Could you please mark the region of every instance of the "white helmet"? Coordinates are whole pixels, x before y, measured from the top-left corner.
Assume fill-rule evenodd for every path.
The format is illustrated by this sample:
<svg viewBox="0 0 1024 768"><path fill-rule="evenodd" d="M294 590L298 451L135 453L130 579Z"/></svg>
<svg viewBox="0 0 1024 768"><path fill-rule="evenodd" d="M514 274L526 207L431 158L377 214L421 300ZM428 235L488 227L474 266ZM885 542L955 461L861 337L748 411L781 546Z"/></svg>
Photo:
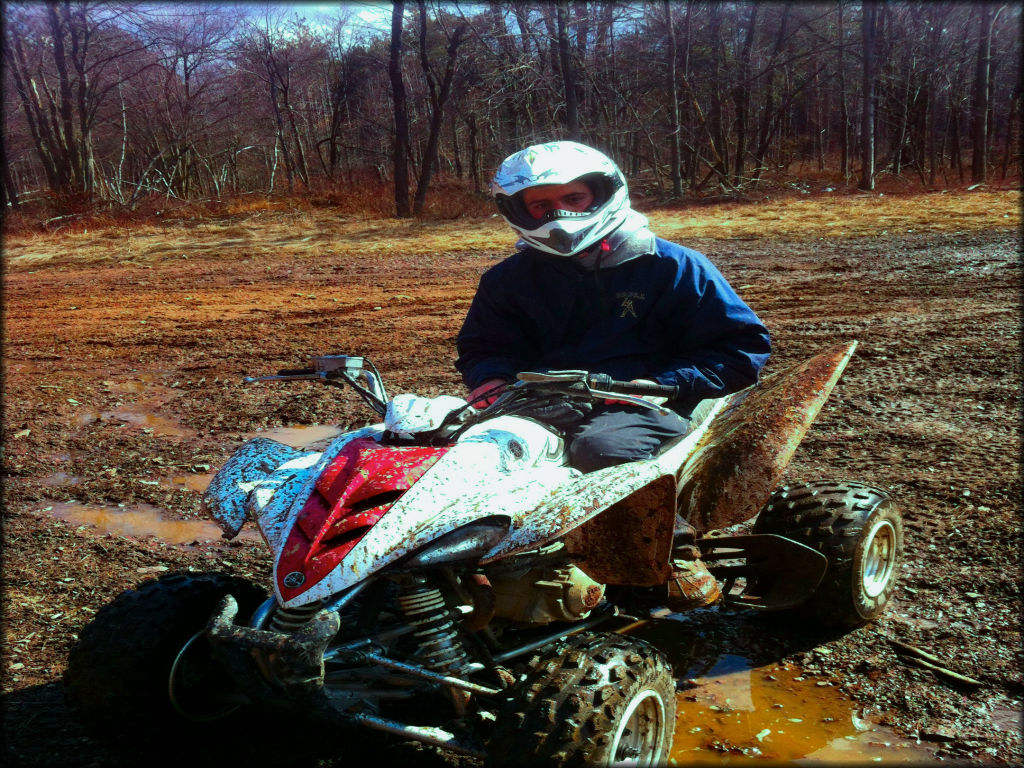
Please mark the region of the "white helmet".
<svg viewBox="0 0 1024 768"><path fill-rule="evenodd" d="M585 250L621 226L631 211L625 178L613 161L602 153L590 147L571 141L557 141L528 147L508 157L500 166L490 187L500 213L526 243L542 251L556 255L569 256ZM538 220L529 214L523 201L522 192L527 188L545 185L566 184L577 180L585 182L594 194L594 203L584 213L553 209Z"/></svg>

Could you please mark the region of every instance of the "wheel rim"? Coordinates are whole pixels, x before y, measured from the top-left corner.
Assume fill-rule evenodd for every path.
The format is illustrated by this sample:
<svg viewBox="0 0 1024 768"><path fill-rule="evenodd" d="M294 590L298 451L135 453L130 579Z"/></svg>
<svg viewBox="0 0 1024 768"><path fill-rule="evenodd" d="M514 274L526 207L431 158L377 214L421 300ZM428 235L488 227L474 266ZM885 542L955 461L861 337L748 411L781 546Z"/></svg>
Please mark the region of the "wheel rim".
<svg viewBox="0 0 1024 768"><path fill-rule="evenodd" d="M183 706L182 698L176 682L188 651L198 639L205 635L205 630L201 630L193 635L182 647L174 659L168 678L168 695L173 708L185 719L195 722L206 722L220 719L229 715L240 708L241 704L227 704L219 709L211 712L205 713L190 711Z"/></svg>
<svg viewBox="0 0 1024 768"><path fill-rule="evenodd" d="M648 689L633 698L623 715L615 732L609 753L610 757L609 765L614 766L626 765L651 766L662 763L661 746L666 725L665 720L665 707L659 695L655 691Z"/></svg>
<svg viewBox="0 0 1024 768"><path fill-rule="evenodd" d="M882 521L871 530L863 548L862 589L868 597L875 598L883 593L891 581L897 555L897 535L894 527L890 521Z"/></svg>

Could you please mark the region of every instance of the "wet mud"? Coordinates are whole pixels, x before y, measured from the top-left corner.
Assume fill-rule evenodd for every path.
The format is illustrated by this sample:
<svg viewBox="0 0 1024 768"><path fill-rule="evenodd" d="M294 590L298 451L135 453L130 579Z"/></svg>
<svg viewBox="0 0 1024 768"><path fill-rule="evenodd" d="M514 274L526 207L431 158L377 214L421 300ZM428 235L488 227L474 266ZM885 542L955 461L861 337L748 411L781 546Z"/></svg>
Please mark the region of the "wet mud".
<svg viewBox="0 0 1024 768"><path fill-rule="evenodd" d="M794 761L848 764L933 761L1020 765L1024 657L1020 635L1020 555L1021 271L1017 233L1009 231L918 235L845 241L687 243L708 253L773 331L771 373L838 343L858 340L857 352L783 476L782 482L839 479L864 481L891 494L905 516L907 547L896 598L883 618L849 633L837 633L732 609L658 618L634 630L669 652L679 683L674 760L679 764ZM69 648L94 613L119 592L161 572L220 570L266 583L270 564L254 529L228 543L198 515L201 490L233 450L255 434L314 449L338 433L376 420L358 398L307 384L242 386L241 377L304 365L309 354L358 354L374 360L392 393L455 394L462 392L454 366L454 337L481 273L502 253L295 260L271 256L233 261L201 257L140 267L9 269L4 276L4 741L4 765L135 765L139 759L91 736L66 712L58 686ZM389 757L431 765L466 763L428 750L400 748ZM341 768L353 755L330 750L290 763ZM281 735L269 730L258 735L269 756Z"/></svg>

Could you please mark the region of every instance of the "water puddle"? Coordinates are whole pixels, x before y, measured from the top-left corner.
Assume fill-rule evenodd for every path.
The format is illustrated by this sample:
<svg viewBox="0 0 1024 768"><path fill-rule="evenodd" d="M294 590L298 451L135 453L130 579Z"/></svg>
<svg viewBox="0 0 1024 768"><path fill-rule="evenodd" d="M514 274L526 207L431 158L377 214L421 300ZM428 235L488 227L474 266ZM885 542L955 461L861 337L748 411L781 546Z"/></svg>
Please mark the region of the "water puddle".
<svg viewBox="0 0 1024 768"><path fill-rule="evenodd" d="M155 384L156 376L152 374L141 374L135 379L123 381L102 381L103 386L109 393L128 395L143 395L136 403L119 404L114 408L106 410L90 409L77 415L76 420L79 426L86 426L98 421L113 422L140 428L146 433L161 437L190 438L196 435L195 430L183 426L175 420L158 415L156 411L175 395L170 388Z"/></svg>
<svg viewBox="0 0 1024 768"><path fill-rule="evenodd" d="M84 479L79 476L62 471L57 471L41 479L39 482L43 485L50 487L63 487L76 486L81 484Z"/></svg>
<svg viewBox="0 0 1024 768"><path fill-rule="evenodd" d="M753 668L746 657L725 654L709 670L691 669L677 697L677 722L671 757L680 765L717 764L745 760L808 762L879 763L916 762L935 759L928 749L858 715L855 702L825 681L803 676L798 668L776 665Z"/></svg>
<svg viewBox="0 0 1024 768"><path fill-rule="evenodd" d="M296 425L298 426L276 428L265 431L247 434L247 437L264 437L298 449L319 450L326 448L328 443L344 431L339 427L327 425Z"/></svg>
<svg viewBox="0 0 1024 768"><path fill-rule="evenodd" d="M176 475L165 483L168 487L175 488L185 488L202 493L206 490L215 474L214 472L210 472L199 474Z"/></svg>
<svg viewBox="0 0 1024 768"><path fill-rule="evenodd" d="M677 716L670 765L718 765L751 761L772 764L833 762L845 764L901 763L934 761L934 750L860 716L859 705L825 679L803 675L797 667L775 664L757 667L746 656L724 653L717 655L697 629L697 624L665 620L650 622L642 621L621 630L650 641L669 655L678 673L689 664L679 683L676 700Z"/></svg>
<svg viewBox="0 0 1024 768"><path fill-rule="evenodd" d="M109 393L129 395L141 395L137 402L118 405L108 410L90 409L77 415L76 420L79 426L87 426L98 421L113 422L141 428L144 432L157 436L183 439L195 437L196 431L182 425L176 420L159 415L157 411L175 394L171 389L157 384L155 375L143 374L132 380L120 381L105 380L102 385ZM296 448L318 450L325 448L329 442L342 433L342 428L325 425L298 425L245 434L245 438L266 437Z"/></svg>
<svg viewBox="0 0 1024 768"><path fill-rule="evenodd" d="M124 507L81 504L77 502L60 502L44 508L44 512L73 525L89 525L108 533L138 538L155 537L169 544L184 545L205 541L223 541L221 528L212 521L171 519L164 516L159 508L146 504ZM244 529L237 538L244 541L261 541L260 535L253 529Z"/></svg>
<svg viewBox="0 0 1024 768"><path fill-rule="evenodd" d="M159 416L151 411L151 406L147 404L132 404L109 410L91 410L78 415L76 419L80 426L86 426L97 421L111 421L138 427L144 431L160 437L186 438L195 436L195 430L185 427L173 420Z"/></svg>

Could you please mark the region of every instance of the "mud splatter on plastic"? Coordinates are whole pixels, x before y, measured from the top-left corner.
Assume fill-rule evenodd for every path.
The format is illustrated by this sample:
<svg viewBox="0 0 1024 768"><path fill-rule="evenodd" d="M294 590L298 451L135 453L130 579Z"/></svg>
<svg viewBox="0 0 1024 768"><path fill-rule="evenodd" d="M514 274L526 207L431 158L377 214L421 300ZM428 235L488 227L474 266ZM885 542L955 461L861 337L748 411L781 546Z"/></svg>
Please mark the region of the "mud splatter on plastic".
<svg viewBox="0 0 1024 768"><path fill-rule="evenodd" d="M856 347L856 342L830 349L783 373L767 378L760 386L732 395L679 473L680 512L700 531L732 525L753 517L767 501L790 459L837 382Z"/></svg>

